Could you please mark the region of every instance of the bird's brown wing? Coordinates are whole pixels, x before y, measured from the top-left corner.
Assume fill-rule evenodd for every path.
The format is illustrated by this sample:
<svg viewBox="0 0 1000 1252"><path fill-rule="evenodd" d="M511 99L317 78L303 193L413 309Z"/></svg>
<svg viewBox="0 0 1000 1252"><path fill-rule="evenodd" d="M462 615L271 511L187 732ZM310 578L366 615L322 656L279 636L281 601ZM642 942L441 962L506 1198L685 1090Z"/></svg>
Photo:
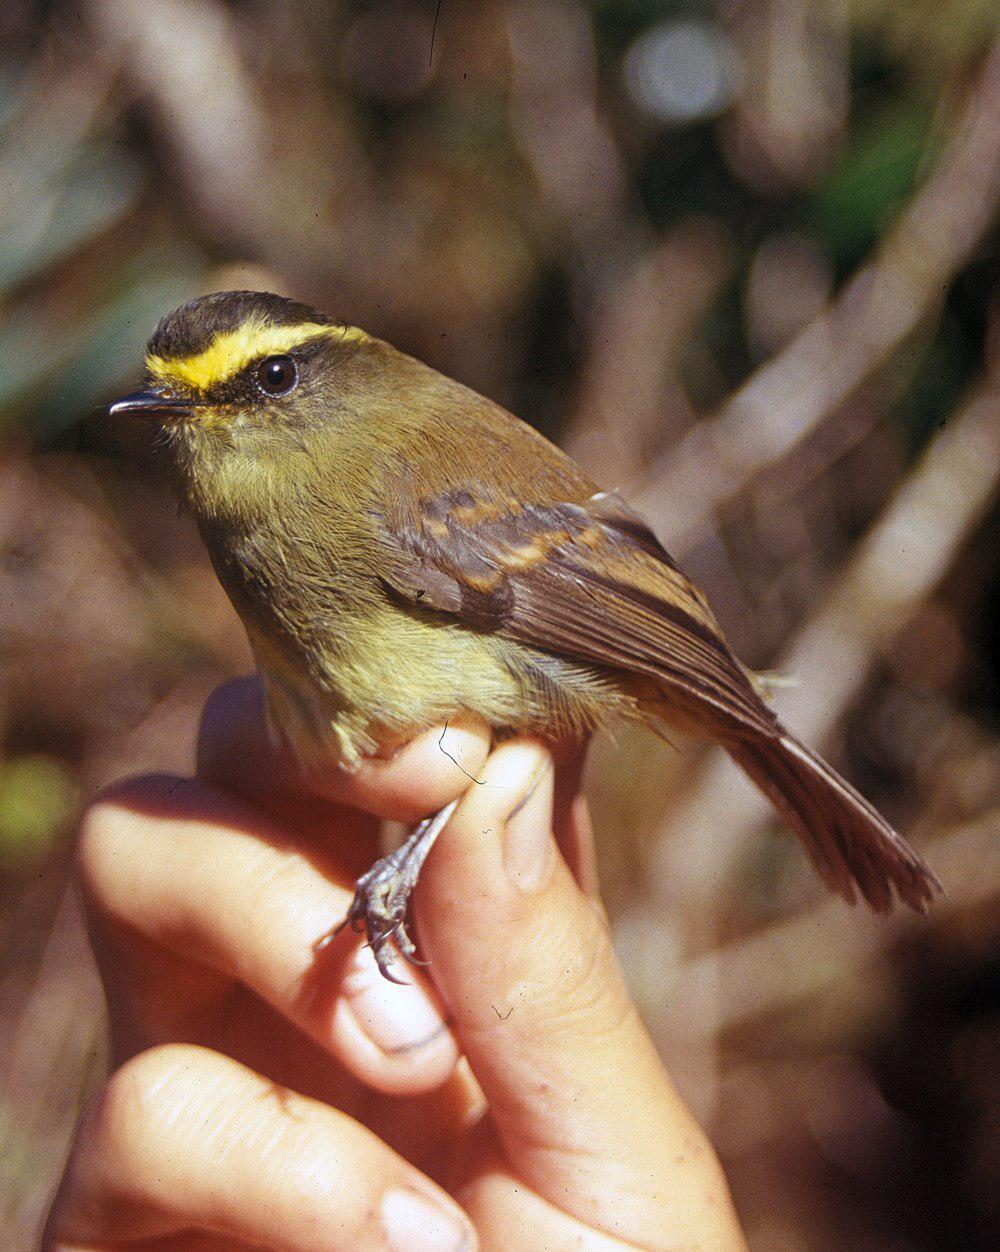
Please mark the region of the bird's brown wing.
<svg viewBox="0 0 1000 1252"><path fill-rule="evenodd" d="M496 633L536 648L606 670L652 679L682 706L694 706L727 728L773 732L775 721L729 648L701 594L679 570L643 520L614 495L601 492L582 502L522 503L505 498L461 491L423 499L404 516L383 520L392 589L413 605L456 616L472 629Z"/></svg>
<svg viewBox="0 0 1000 1252"><path fill-rule="evenodd" d="M473 629L498 633L528 645L607 670L651 679L666 695L671 706L720 742L788 819L826 883L852 902L857 889L879 911L890 908L894 892L915 910L924 911L941 884L919 856L860 794L780 724L731 652L701 594L679 570L645 523L616 497L602 492L580 502L528 503L460 491L422 500L399 517L381 519L391 591L412 605L454 616Z"/></svg>

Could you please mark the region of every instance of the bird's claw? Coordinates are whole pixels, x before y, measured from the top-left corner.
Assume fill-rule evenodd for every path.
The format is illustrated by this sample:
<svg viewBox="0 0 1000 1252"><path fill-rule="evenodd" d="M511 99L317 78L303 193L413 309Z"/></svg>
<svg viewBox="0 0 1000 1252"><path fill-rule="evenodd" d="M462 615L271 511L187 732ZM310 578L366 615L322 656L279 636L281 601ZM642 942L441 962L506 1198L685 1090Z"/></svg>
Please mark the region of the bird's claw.
<svg viewBox="0 0 1000 1252"><path fill-rule="evenodd" d="M349 927L356 932L364 932L380 971L390 981L404 983L390 971L397 950L407 961L417 963L415 946L406 929L406 914L412 886L395 853L380 859L355 883L355 893L345 917L316 944L317 951L324 947L339 933Z"/></svg>
<svg viewBox="0 0 1000 1252"><path fill-rule="evenodd" d="M453 801L434 817L423 821L399 848L378 860L355 884L355 894L345 917L314 946L318 952L347 926L358 932L364 931L380 972L390 981L406 986L405 980L396 977L391 971L396 951L410 964L424 965L407 930L406 923L409 902L427 853L458 803Z"/></svg>

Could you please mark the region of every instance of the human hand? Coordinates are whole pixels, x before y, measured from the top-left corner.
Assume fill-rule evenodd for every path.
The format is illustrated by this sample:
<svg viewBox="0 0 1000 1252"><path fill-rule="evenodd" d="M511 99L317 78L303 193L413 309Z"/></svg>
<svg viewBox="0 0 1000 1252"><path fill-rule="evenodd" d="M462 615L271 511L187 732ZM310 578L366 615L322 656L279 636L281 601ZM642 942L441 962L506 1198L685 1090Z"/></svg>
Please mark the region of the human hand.
<svg viewBox="0 0 1000 1252"><path fill-rule="evenodd" d="M121 784L95 803L83 823L79 861L94 947L108 994L114 1073L85 1111L43 1244L47 1250L275 1248L407 1249L742 1248L724 1178L709 1144L672 1087L623 985L595 897L587 813L578 792L579 758L557 762L541 744L515 739L490 752L486 729L469 725L427 732L390 759L331 777L326 796L306 794L290 766L267 744L257 684L243 681L219 689L206 710L196 779L146 778ZM398 965L409 987L384 981L358 937L344 932L318 954L315 943L347 909L354 879L376 856L377 816L412 822L461 794L462 801L428 859L415 895L416 922L427 969Z"/></svg>

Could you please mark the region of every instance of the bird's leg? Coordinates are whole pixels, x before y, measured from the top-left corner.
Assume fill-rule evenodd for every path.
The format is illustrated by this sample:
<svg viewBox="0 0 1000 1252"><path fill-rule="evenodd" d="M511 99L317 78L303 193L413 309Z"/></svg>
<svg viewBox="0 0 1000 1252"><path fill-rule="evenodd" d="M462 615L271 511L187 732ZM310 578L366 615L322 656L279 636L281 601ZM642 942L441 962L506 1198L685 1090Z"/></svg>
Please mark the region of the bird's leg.
<svg viewBox="0 0 1000 1252"><path fill-rule="evenodd" d="M417 826L413 832L397 849L376 861L372 868L356 881L354 897L345 919L314 945L319 952L348 924L357 931L363 927L381 973L390 981L403 983L390 972L393 959L390 944L391 940L408 962L418 963L415 947L405 927L409 901L428 853L459 803L455 800Z"/></svg>

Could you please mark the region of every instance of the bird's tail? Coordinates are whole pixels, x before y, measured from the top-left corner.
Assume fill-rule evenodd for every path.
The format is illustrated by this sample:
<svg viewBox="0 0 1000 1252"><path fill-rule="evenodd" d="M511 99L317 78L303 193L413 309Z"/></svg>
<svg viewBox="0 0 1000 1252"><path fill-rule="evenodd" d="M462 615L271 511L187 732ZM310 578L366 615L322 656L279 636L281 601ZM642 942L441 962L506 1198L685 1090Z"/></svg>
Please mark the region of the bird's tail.
<svg viewBox="0 0 1000 1252"><path fill-rule="evenodd" d="M940 882L924 861L863 797L816 754L779 726L773 737L760 734L726 738L725 745L731 756L787 819L801 839L824 882L853 904L856 888L873 909L883 913L893 906L893 892L915 911L926 912L934 895L942 890Z"/></svg>

